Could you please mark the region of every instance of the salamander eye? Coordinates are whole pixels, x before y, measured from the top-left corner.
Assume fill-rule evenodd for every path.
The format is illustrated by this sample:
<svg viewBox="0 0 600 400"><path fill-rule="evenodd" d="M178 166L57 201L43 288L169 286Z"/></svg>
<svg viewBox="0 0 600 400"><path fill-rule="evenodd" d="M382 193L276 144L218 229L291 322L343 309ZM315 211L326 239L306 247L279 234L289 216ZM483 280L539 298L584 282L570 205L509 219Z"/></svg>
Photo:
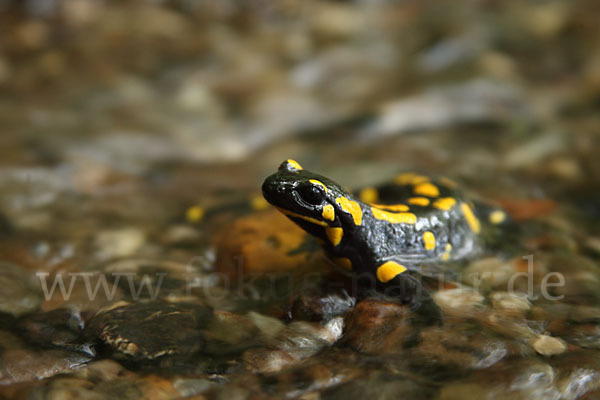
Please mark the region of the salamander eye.
<svg viewBox="0 0 600 400"><path fill-rule="evenodd" d="M299 194L303 201L309 204L313 205L317 205L321 204L324 193L323 193L322 189L315 185L302 185L297 190Z"/></svg>

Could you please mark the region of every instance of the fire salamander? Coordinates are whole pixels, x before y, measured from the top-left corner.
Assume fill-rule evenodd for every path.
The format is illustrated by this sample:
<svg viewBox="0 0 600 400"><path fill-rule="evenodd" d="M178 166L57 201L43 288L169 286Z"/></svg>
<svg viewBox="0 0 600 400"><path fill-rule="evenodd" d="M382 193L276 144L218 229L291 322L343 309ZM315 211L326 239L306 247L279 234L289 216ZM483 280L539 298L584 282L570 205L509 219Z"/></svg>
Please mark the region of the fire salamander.
<svg viewBox="0 0 600 400"><path fill-rule="evenodd" d="M422 288L418 265L425 262L437 262L459 259L471 253L477 245L482 223L474 210L473 204L459 195L454 182L444 179L435 180L413 173L399 174L391 183L361 189L355 197L341 186L326 177L304 170L296 161L289 159L281 164L277 172L266 179L261 187L265 199L307 232L320 239L327 254L339 265L353 271L360 277L370 277L376 288L394 296L416 308L428 303L430 312L440 313L429 294ZM503 222L505 214L498 209L486 214L488 222L497 224Z"/></svg>

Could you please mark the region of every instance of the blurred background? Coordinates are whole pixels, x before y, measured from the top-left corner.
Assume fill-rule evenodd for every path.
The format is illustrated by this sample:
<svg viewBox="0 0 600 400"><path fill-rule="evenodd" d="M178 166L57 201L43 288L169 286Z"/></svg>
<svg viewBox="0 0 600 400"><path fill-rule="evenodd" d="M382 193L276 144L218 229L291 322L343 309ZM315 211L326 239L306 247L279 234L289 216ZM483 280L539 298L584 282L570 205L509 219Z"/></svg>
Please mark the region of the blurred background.
<svg viewBox="0 0 600 400"><path fill-rule="evenodd" d="M475 180L504 179L512 173L533 175L535 181L556 176L574 179L592 171L597 178L598 114L600 83L600 43L597 20L599 7L594 1L295 1L202 1L1 0L0 5L0 112L3 209L12 215L40 210L66 191L114 194L142 176L169 181L193 179L180 190L200 191L215 186L255 188L281 160L294 156L307 167L359 184L405 168L456 175ZM194 182L189 164L200 174L209 166L210 175ZM37 183L20 194L12 186ZM229 166L215 172L212 165Z"/></svg>
<svg viewBox="0 0 600 400"><path fill-rule="evenodd" d="M378 183L406 169L453 178L471 192L504 206L515 221L536 220L526 243L532 251L545 251L549 261L558 253L578 262L548 261L549 270L562 269L571 284L564 292L582 296L595 308L599 284L600 205L600 3L596 1L398 0L315 1L311 0L0 0L0 254L4 261L1 277L0 312L14 317L76 304L42 298L35 272L96 271L111 260L135 256L186 263L195 255L205 254L210 262L213 231L205 229L202 216L211 208L259 195L260 182L288 157L349 187ZM23 377L3 382L23 382L54 374L40 369L35 355L23 369ZM231 220L217 219L211 222L215 229L229 229ZM82 296L78 308L96 310L104 304L87 304ZM2 335L2 348L19 347ZM589 361L597 377L600 366ZM580 357L597 357L596 351ZM12 365L4 360L0 369Z"/></svg>

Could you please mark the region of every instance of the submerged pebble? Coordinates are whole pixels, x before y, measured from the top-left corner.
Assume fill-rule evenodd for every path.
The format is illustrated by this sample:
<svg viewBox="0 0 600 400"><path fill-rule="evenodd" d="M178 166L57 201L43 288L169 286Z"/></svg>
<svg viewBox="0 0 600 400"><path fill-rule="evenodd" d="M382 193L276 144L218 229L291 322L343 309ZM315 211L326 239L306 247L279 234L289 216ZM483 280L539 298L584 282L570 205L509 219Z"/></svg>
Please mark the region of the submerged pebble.
<svg viewBox="0 0 600 400"><path fill-rule="evenodd" d="M205 327L212 317L212 312L208 307L192 304L173 304L157 301L155 302L141 302L133 304L116 304L111 308L101 310L91 318L86 329L86 333L97 339L107 347L118 354L138 360L151 360L166 356L186 356L204 348L205 342L200 328Z"/></svg>
<svg viewBox="0 0 600 400"><path fill-rule="evenodd" d="M465 287L458 287L458 288L442 290L435 293L434 298L436 302L445 313L450 313L462 316L470 316L475 311L482 308L483 306L484 297L476 290Z"/></svg>
<svg viewBox="0 0 600 400"><path fill-rule="evenodd" d="M35 351L22 349L15 349L4 352L0 365L0 385L8 385L17 383L30 382L48 378L58 374L67 373L76 369L91 360L91 357L86 355L58 350Z"/></svg>
<svg viewBox="0 0 600 400"><path fill-rule="evenodd" d="M546 356L551 356L561 354L567 350L567 346L565 342L559 338L554 337L546 335L540 335L532 344L537 353Z"/></svg>
<svg viewBox="0 0 600 400"><path fill-rule="evenodd" d="M3 287L0 291L0 311L17 316L37 309L42 301L41 293L37 289L33 276L21 266L7 262L0 263L0 287Z"/></svg>
<svg viewBox="0 0 600 400"><path fill-rule="evenodd" d="M402 352L405 343L414 335L415 327L410 320L412 316L407 306L375 300L363 300L356 305L346 318L346 328L344 340L356 350L372 354L384 354Z"/></svg>

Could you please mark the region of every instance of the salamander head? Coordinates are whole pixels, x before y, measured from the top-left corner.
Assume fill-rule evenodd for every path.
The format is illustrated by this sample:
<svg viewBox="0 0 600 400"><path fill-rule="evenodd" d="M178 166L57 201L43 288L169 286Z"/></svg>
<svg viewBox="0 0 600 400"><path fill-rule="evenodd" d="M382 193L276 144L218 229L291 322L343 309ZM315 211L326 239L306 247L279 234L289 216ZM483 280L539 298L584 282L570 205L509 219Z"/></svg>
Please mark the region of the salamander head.
<svg viewBox="0 0 600 400"><path fill-rule="evenodd" d="M323 176L304 170L295 160L286 160L280 166L277 172L267 178L263 184L262 189L265 199L307 232L337 245L344 233L348 234L352 232L354 228L362 223L362 210L359 204L343 187Z"/></svg>

